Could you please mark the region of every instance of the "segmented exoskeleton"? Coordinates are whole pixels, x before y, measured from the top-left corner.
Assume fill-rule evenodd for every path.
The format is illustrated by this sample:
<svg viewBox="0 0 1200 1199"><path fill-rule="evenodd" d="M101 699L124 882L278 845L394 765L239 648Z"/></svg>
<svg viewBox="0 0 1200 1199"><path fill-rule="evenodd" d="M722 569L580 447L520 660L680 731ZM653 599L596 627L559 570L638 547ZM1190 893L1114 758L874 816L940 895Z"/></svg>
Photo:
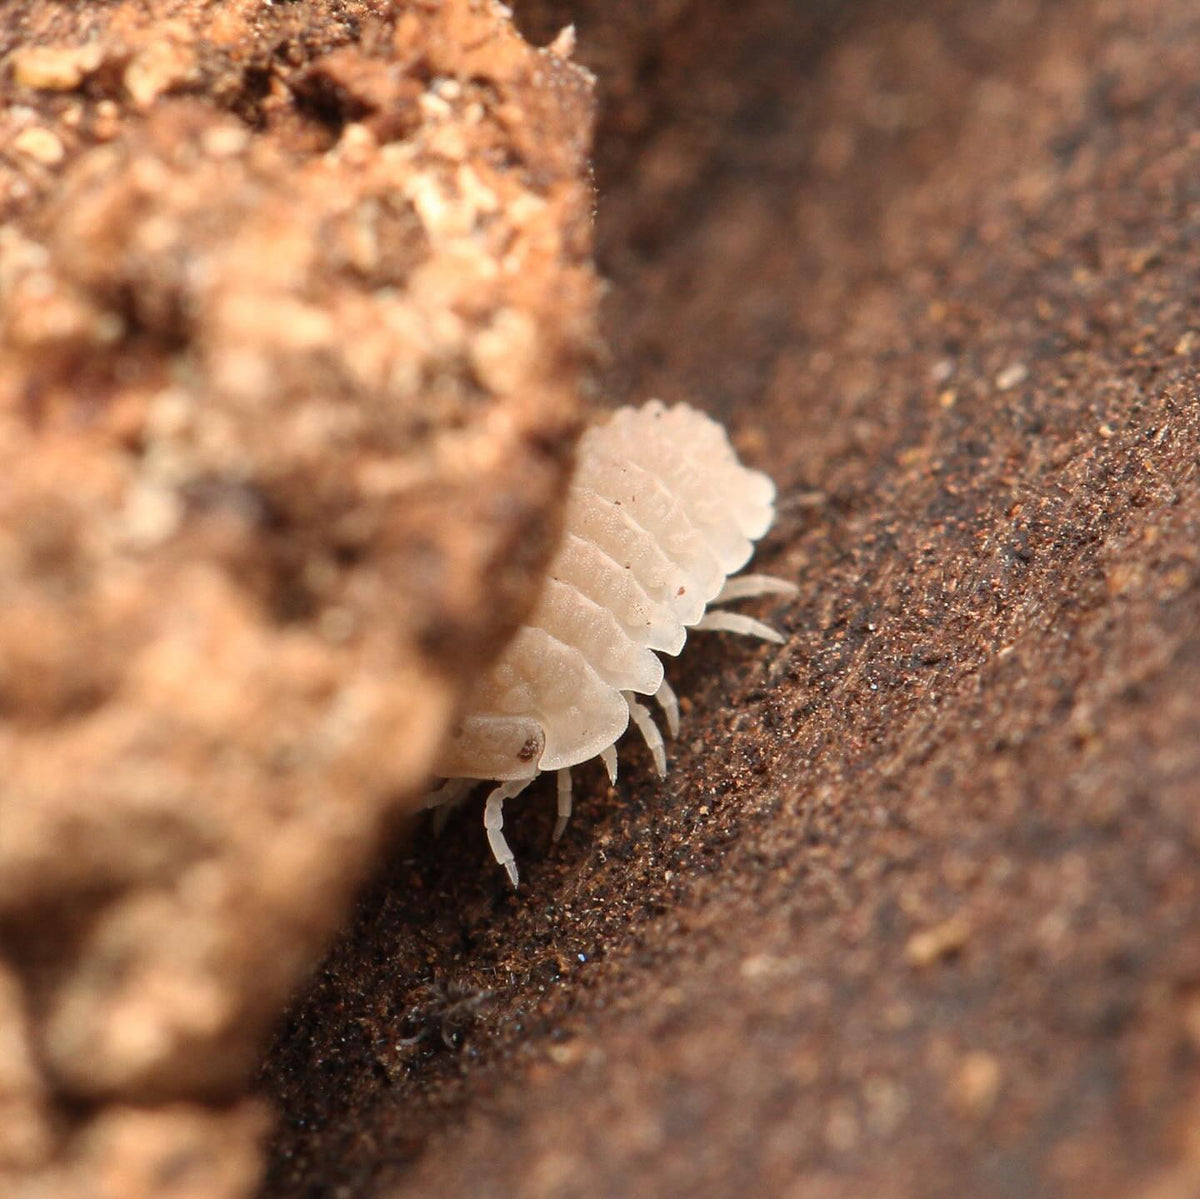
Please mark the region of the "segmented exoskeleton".
<svg viewBox="0 0 1200 1199"><path fill-rule="evenodd" d="M495 665L476 683L462 720L442 755L436 772L447 781L427 797L427 807L455 804L480 781L496 781L485 803L485 826L492 851L516 886L518 869L502 832L504 801L520 794L542 771L557 770L558 810L554 839L562 835L571 812L571 767L599 756L614 783L617 775L616 743L632 720L646 742L660 776L667 770L663 740L650 712L635 696L652 695L661 706L671 735L679 730L679 707L657 654L679 654L689 629L724 630L782 643L777 631L752 618L713 606L766 594L794 594L793 584L761 574L729 578L744 566L774 519L775 486L767 475L742 466L722 426L683 403L669 408L655 400L639 408L624 408L582 436L566 506L564 535L535 608Z"/></svg>

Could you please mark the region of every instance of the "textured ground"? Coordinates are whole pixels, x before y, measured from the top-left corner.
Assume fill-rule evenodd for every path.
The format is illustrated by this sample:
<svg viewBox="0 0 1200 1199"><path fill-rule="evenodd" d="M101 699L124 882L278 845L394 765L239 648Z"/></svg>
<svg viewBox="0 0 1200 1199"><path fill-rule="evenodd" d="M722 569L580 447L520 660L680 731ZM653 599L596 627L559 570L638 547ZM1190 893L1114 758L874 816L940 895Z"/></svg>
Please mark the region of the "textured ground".
<svg viewBox="0 0 1200 1199"><path fill-rule="evenodd" d="M803 1199L1075 1196L1186 1199L1200 1192L1200 413L1197 409L1200 147L1192 53L1200 28L1191 0L1004 0L915 4L663 3L619 20L608 5L560 2L522 14L543 37L570 14L610 90L598 161L601 262L610 275L611 398L684 395L727 417L747 455L782 484L782 514L758 561L801 584L796 602L761 610L790 633L785 650L700 638L670 675L691 703L667 783L654 782L636 748L614 796L595 771L581 773L578 813L562 845L549 851L552 799L535 793L508 815L524 883L514 896L488 858L477 812L395 859L289 1020L264 1069L262 1090L283 1104L266 1196L794 1195Z"/></svg>

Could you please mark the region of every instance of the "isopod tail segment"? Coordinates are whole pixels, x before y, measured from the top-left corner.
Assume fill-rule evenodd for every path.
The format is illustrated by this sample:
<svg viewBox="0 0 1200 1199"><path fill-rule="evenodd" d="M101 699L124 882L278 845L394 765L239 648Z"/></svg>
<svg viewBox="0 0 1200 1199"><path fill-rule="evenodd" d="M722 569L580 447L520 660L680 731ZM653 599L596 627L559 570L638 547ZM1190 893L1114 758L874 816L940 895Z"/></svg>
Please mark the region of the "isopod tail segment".
<svg viewBox="0 0 1200 1199"><path fill-rule="evenodd" d="M726 631L782 644L784 638L769 625L721 605L754 597L795 595L793 583L766 575L739 574L774 519L775 486L768 477L741 464L722 426L685 404L669 408L653 400L639 409L625 408L583 435L567 501L563 542L549 567L539 601L498 662L476 682L460 725L443 750L437 772L447 781L426 797L426 806L440 808L434 826L481 781L496 781L484 804L489 847L515 887L519 879L515 858L503 834L503 803L522 793L541 772L557 772L556 841L563 835L572 811L571 767L599 757L614 784L617 776L616 742L632 723L646 743L659 776L666 775L666 750L660 729L641 697L654 697L672 737L679 732L679 702L664 676L660 654L678 655L690 630Z"/></svg>

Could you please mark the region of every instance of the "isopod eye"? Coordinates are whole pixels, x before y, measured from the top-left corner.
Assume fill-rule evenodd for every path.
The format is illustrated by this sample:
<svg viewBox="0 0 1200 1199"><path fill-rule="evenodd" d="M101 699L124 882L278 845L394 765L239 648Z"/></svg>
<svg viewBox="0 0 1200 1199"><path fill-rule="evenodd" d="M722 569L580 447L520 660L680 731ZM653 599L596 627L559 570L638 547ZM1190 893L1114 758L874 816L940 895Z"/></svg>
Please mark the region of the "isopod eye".
<svg viewBox="0 0 1200 1199"><path fill-rule="evenodd" d="M536 739L529 737L523 744L517 754L518 759L523 762L527 762L533 760L538 754L540 750L540 745Z"/></svg>

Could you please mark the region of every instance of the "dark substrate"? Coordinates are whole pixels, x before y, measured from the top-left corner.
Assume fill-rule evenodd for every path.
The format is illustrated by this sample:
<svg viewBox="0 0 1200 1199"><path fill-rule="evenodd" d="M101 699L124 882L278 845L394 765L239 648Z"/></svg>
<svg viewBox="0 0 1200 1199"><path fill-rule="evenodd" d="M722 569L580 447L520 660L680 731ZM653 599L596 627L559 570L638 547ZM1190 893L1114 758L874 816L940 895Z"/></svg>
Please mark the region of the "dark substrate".
<svg viewBox="0 0 1200 1199"><path fill-rule="evenodd" d="M546 786L510 808L508 824L524 876L514 895L489 859L477 810L399 852L286 1025L264 1069L261 1088L283 1106L265 1196L529 1196L1123 1196L1170 1199L1200 1195L1200 424L1196 386L1200 346L1200 133L1194 63L1200 20L1192 0L982 0L921 4L663 3L620 18L581 0L519 12L540 37L571 16L609 94L598 143L599 231L613 359L605 402L685 397L727 418L745 454L780 482L782 512L756 563L801 585L797 600L754 609L789 633L785 649L697 634L669 677L690 702L665 783L632 745L614 792L594 769L578 771L576 816L562 844L548 848L554 803Z"/></svg>

